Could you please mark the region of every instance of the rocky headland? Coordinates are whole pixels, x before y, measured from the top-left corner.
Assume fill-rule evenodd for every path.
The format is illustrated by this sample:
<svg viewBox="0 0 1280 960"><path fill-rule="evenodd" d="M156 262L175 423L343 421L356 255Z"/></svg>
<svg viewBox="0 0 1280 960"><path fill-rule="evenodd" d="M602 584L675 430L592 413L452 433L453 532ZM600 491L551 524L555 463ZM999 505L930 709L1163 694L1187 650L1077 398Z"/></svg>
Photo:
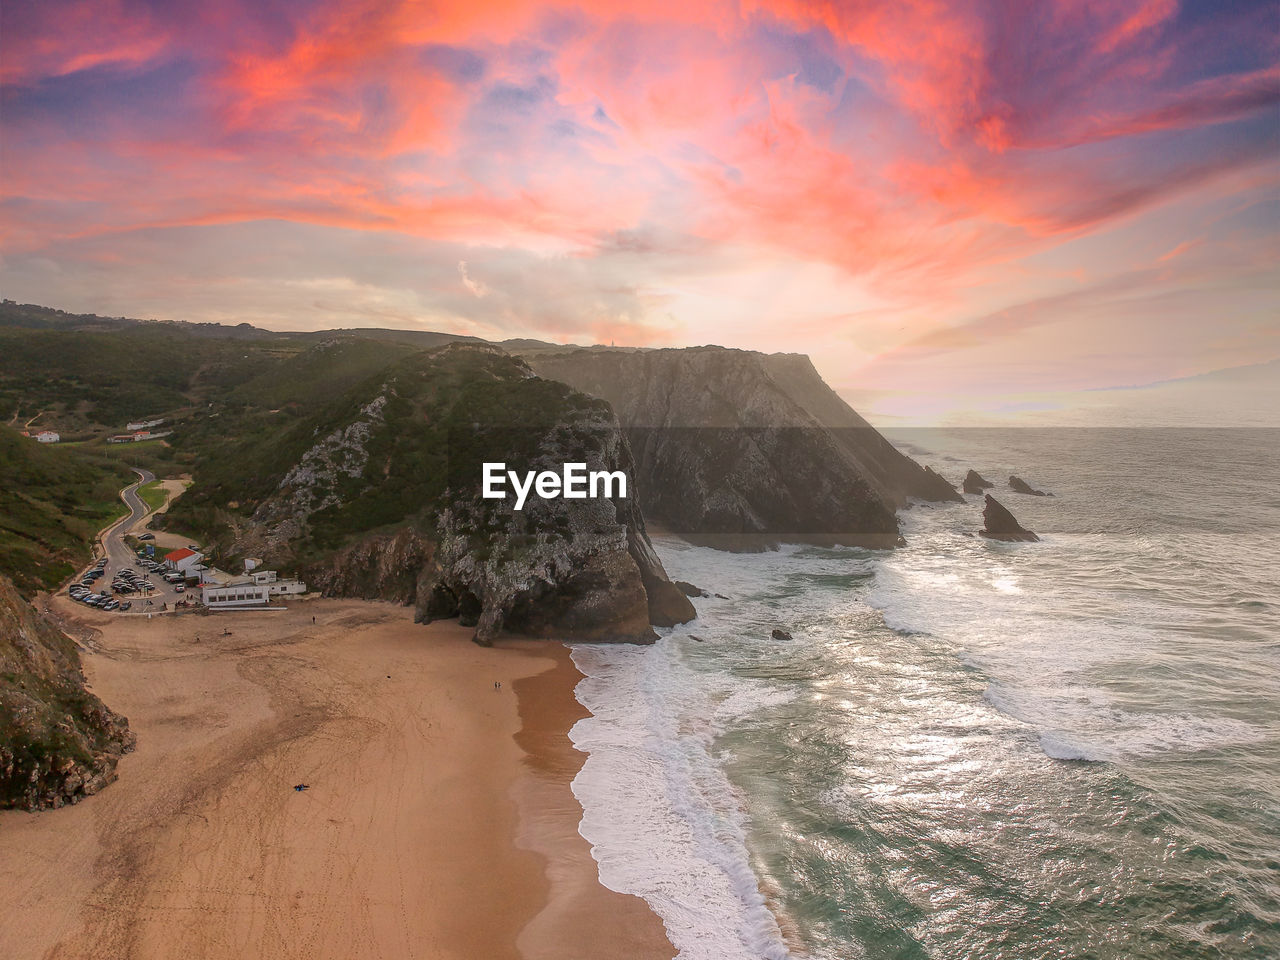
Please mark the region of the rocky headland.
<svg viewBox="0 0 1280 960"><path fill-rule="evenodd" d="M563 353L541 352L528 356L533 371L609 402L625 431L636 459L642 508L649 519L689 540L729 549L762 549L784 542L819 542L888 547L901 543L896 511L913 500L960 501L960 494L939 475L902 454L823 382L807 357L710 347L640 351L577 350Z"/></svg>
<svg viewBox="0 0 1280 960"><path fill-rule="evenodd" d="M627 440L607 404L533 374L522 361L486 345L455 344L409 357L360 387L300 433L307 440L267 496L236 518L230 552L302 564L308 579L328 595L385 599L413 605L421 622L454 617L475 629L475 641L487 644L503 633L597 641L651 642L653 625L668 626L694 618L692 603L670 581L650 542L635 495L639 482ZM630 479L629 496L581 500L530 498L518 512L511 501L481 497L482 463L493 461L532 471L558 470L567 462L585 463L588 470L620 471Z"/></svg>
<svg viewBox="0 0 1280 960"><path fill-rule="evenodd" d="M136 742L125 718L116 715L86 688L76 644L48 617L22 598L9 578L0 573L0 806L30 810L60 807L97 792L116 778L116 763Z"/></svg>

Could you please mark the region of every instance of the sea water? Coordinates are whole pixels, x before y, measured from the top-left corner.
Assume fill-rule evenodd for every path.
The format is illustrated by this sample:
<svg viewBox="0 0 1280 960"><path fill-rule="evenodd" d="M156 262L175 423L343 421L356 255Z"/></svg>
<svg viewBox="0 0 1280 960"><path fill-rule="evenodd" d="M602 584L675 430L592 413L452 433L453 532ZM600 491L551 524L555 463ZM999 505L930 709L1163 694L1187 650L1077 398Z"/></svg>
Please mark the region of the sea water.
<svg viewBox="0 0 1280 960"><path fill-rule="evenodd" d="M1280 950L1280 430L1032 430L900 431L893 440L956 482L971 466L998 485L991 492L1043 538L1039 543L999 543L980 538L981 496L954 505L916 505L901 514L908 547L889 552L788 546L766 554L730 554L665 540L657 544L670 574L725 597L696 599L699 617L647 647L578 646L572 656L584 675L576 694L593 715L574 726L572 740L588 757L573 785L603 884L648 900L685 960L753 958L1277 958ZM1055 496L1025 497L1007 490L1011 472ZM771 639L776 626L794 639Z"/></svg>

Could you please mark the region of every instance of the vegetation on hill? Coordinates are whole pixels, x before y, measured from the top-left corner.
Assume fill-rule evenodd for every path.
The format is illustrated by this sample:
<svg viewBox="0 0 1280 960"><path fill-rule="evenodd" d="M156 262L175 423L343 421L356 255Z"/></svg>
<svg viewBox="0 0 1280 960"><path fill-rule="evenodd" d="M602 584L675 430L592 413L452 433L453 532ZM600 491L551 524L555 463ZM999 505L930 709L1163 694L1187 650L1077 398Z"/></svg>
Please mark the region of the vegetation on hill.
<svg viewBox="0 0 1280 960"><path fill-rule="evenodd" d="M53 621L30 606L16 591L12 582L0 573L0 806L32 810L72 803L113 781L118 757L132 748L135 741L125 719L116 715L85 687L76 645Z"/></svg>
<svg viewBox="0 0 1280 960"><path fill-rule="evenodd" d="M282 358L298 352L301 346L292 341L245 341L199 338L184 330L154 325L135 325L108 332L61 331L0 327L0 351L6 360L0 368L0 420L22 422L40 413L39 425L67 431L123 432L127 421L164 414L192 405L203 404L275 366Z"/></svg>
<svg viewBox="0 0 1280 960"><path fill-rule="evenodd" d="M149 510L153 511L163 508L168 499L168 493L158 480L141 485L138 489L138 496L145 503Z"/></svg>
<svg viewBox="0 0 1280 960"><path fill-rule="evenodd" d="M429 514L449 486L451 475L479 478L482 445L489 459L519 459L523 447L532 447L536 424L553 422L576 404L606 408L558 383L531 379L519 360L491 349L459 346L402 355L335 398L269 414L253 408L224 411L191 428L195 435L187 439L205 451L194 485L170 510L167 521L227 548L235 533L278 488L314 445L360 418L360 410L378 397L385 398L360 454L364 460L356 472L336 471L315 494L327 504L311 515L306 538L291 545L296 556L312 557L345 544L355 535ZM384 344L348 344L339 352L346 377L362 364L374 365ZM482 441L470 427L480 422L503 434ZM220 441L200 432L216 430L223 436ZM312 369L317 360L300 357Z"/></svg>
<svg viewBox="0 0 1280 960"><path fill-rule="evenodd" d="M313 409L340 395L401 358L419 349L402 342L364 339L349 337L327 338L276 364L231 391L226 400L233 405L239 404L268 409L285 408L291 406Z"/></svg>
<svg viewBox="0 0 1280 960"><path fill-rule="evenodd" d="M0 574L7 574L24 596L58 585L91 557L91 544L98 530L127 511L117 492L134 477L122 461L71 448L39 444L9 428L0 426Z"/></svg>

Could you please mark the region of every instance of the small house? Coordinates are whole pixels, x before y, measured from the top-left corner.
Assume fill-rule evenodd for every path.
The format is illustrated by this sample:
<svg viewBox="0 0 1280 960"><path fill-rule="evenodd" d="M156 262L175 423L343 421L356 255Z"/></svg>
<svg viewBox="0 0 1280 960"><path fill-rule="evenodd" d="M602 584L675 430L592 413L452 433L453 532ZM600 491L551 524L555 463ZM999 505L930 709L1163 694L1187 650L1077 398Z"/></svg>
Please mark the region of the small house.
<svg viewBox="0 0 1280 960"><path fill-rule="evenodd" d="M181 548L165 555L164 562L169 569L192 577L198 573L203 556L200 552L185 548Z"/></svg>

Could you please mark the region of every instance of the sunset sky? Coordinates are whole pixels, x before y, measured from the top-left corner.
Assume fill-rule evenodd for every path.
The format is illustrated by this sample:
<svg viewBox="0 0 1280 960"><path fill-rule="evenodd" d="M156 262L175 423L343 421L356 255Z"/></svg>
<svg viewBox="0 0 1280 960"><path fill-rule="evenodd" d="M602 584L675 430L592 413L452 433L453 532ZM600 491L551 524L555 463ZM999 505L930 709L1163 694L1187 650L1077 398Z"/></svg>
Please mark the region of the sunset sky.
<svg viewBox="0 0 1280 960"><path fill-rule="evenodd" d="M279 329L393 325L504 337L658 346L706 343L809 353L833 387L887 413L910 414L911 404L992 407L1043 393L1145 383L1280 358L1280 21L1274 1L1077 0L995 3L652 0L643 4L106 0L3 4L0 26L0 293L15 300L112 315L253 323Z"/></svg>

